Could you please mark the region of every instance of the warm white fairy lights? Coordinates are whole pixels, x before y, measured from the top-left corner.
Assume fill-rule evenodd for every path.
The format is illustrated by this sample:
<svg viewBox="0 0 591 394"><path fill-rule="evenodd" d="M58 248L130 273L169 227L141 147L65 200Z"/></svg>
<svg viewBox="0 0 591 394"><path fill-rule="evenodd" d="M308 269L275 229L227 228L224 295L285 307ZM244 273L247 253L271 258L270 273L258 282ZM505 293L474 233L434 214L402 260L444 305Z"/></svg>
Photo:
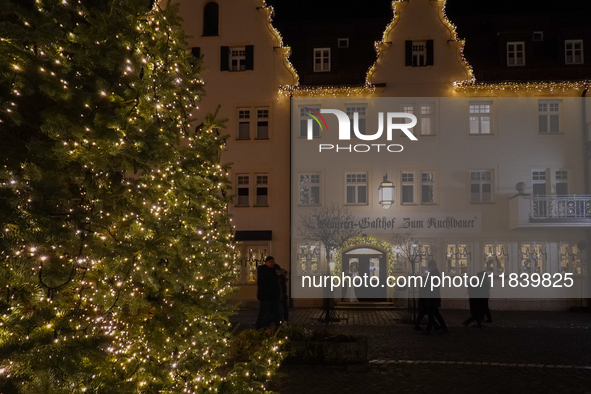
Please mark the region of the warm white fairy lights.
<svg viewBox="0 0 591 394"><path fill-rule="evenodd" d="M223 301L233 290L232 258L236 252L231 240L226 209L227 169L217 163L219 150L224 149L224 138L218 135L215 124L207 124L196 134L191 128L190 112L196 108L203 83L198 67L188 59L173 11L157 9L134 22L136 35L120 32L115 41L123 50L116 53L108 48L109 38L101 39L100 29L89 36L74 27L65 40L33 48L25 45L20 52L13 51L10 97L0 106L0 120L16 128L19 113L27 110L22 99L31 97L30 81L40 80L58 106L44 108L43 132L47 165L33 156L23 166L0 167L0 191L14 203L3 218L0 285L1 296L9 301L6 313L0 316L0 345L32 349L28 352L12 354L0 361L0 374L33 392L42 392L36 384L45 380L67 392L88 392L112 384L130 392L164 391L190 393L215 391L244 392L263 387L283 356L278 347L284 339L270 337L249 363L240 364L224 377L215 371L226 364L228 317L232 310ZM88 47L101 56L120 56L121 67L92 79L85 71L73 71L72 55L78 47ZM59 6L37 0L38 16L19 21L24 24L47 16L47 24L54 23L53 11L86 18L92 13L75 0ZM54 359L73 375L56 379L52 373ZM101 28L112 28L117 17L92 19L104 23ZM18 37L3 38L0 45L19 46ZM113 7L127 8L126 2L114 2ZM59 23L56 29L70 29ZM94 71L93 61L85 65ZM92 26L89 19L79 20ZM178 145L182 137L186 147Z"/></svg>

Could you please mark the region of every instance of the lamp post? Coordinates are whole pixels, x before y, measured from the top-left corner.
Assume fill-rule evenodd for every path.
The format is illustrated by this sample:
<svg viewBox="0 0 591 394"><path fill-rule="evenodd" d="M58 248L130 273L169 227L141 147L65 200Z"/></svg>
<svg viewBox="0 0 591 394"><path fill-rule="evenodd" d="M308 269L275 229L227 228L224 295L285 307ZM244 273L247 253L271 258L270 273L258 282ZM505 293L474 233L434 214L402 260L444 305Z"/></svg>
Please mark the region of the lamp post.
<svg viewBox="0 0 591 394"><path fill-rule="evenodd" d="M393 183L387 179L387 174L383 176L383 180L378 188L379 192L379 204L385 209L389 209L392 205L394 203L395 187Z"/></svg>

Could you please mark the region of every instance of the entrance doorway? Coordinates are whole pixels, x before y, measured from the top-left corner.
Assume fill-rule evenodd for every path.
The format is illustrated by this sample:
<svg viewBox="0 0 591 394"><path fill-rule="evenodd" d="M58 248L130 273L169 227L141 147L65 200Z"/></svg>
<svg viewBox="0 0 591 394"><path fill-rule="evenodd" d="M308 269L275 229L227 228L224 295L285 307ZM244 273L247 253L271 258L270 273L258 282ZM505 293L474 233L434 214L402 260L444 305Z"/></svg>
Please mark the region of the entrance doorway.
<svg viewBox="0 0 591 394"><path fill-rule="evenodd" d="M365 274L367 277L367 282L368 286L357 287L354 289L356 297L360 301L386 301L387 295L387 288L386 284L387 276L387 255L384 251L371 247L359 247L344 252L342 256L342 265L343 273L347 276L359 276L363 279ZM379 278L379 285L375 287L370 286L372 276ZM347 289L343 288L343 296L345 296ZM377 283L374 278L373 283Z"/></svg>

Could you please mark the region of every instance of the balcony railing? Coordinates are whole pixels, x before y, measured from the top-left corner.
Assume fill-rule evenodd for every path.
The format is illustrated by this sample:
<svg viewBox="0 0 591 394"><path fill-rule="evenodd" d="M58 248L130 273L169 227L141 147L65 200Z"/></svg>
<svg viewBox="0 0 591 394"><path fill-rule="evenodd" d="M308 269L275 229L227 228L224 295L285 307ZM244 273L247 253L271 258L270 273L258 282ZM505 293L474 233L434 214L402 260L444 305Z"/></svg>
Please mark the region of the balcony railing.
<svg viewBox="0 0 591 394"><path fill-rule="evenodd" d="M530 214L530 219L582 219L591 218L591 195L570 195L566 196L550 195L537 195L531 197Z"/></svg>

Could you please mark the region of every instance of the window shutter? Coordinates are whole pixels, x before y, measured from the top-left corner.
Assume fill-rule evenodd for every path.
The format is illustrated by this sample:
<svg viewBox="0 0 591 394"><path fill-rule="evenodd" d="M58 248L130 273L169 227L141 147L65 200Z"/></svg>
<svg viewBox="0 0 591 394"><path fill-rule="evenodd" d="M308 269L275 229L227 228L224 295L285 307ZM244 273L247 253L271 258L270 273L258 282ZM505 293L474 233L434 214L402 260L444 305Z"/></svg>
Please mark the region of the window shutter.
<svg viewBox="0 0 591 394"><path fill-rule="evenodd" d="M427 66L434 65L434 49L433 40L427 40L426 43L426 48L427 52L426 63Z"/></svg>
<svg viewBox="0 0 591 394"><path fill-rule="evenodd" d="M191 49L191 53L194 57L199 58L200 58L201 53L200 52L200 47L192 47Z"/></svg>
<svg viewBox="0 0 591 394"><path fill-rule="evenodd" d="M248 70L253 70L254 68L254 47L253 45L249 45L245 47L245 69Z"/></svg>
<svg viewBox="0 0 591 394"><path fill-rule="evenodd" d="M406 40L405 43L405 65L408 66L412 66L412 41L410 40Z"/></svg>
<svg viewBox="0 0 591 394"><path fill-rule="evenodd" d="M227 46L222 46L221 49L220 66L220 70L223 71L229 71L229 47Z"/></svg>

